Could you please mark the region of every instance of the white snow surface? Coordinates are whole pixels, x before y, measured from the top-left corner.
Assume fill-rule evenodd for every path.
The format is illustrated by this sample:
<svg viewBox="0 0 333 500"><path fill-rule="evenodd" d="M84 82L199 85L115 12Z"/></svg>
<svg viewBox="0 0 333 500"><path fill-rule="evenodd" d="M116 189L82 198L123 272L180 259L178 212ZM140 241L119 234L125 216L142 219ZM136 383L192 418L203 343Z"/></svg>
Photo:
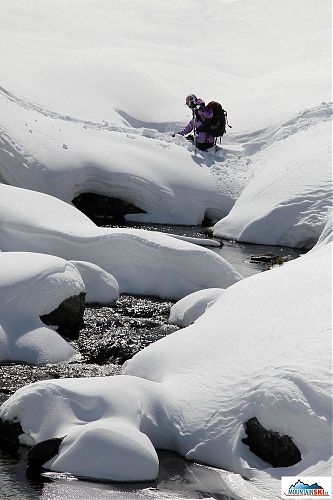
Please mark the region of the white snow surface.
<svg viewBox="0 0 333 500"><path fill-rule="evenodd" d="M85 303L113 304L119 299L119 285L114 277L96 265L88 262L71 260L71 262L79 271L85 285L86 290Z"/></svg>
<svg viewBox="0 0 333 500"><path fill-rule="evenodd" d="M211 288L209 289L201 290L188 295L180 300L170 308L169 323L171 324L175 324L180 327L185 327L195 322L197 318L201 316L208 309L219 299L224 292L224 289L218 288Z"/></svg>
<svg viewBox="0 0 333 500"><path fill-rule="evenodd" d="M275 137L273 142L252 157L253 176L238 199L228 216L219 221L214 227L214 236L246 242L305 248L313 247L321 234L332 206L331 136L332 132L331 122L327 120L331 113L330 107L323 106L314 117L323 117L322 121L314 120L311 116L304 128L292 121L279 130L281 137Z"/></svg>
<svg viewBox="0 0 333 500"><path fill-rule="evenodd" d="M22 252L1 252L0 257L0 362L7 361L14 361L38 364L55 363L71 359L77 354L73 347L69 344L53 330L42 323L40 316L52 312L66 299L85 291L85 287L80 274L74 265L57 257L39 254Z"/></svg>
<svg viewBox="0 0 333 500"><path fill-rule="evenodd" d="M228 288L214 305L192 325L157 342L135 355L125 366L124 375L107 378L49 380L32 384L20 389L3 404L0 415L5 420L17 419L23 427L22 443L32 444L53 437L66 436L57 455L45 465L53 470L72 472L76 474L123 480L123 476L113 458L115 451L128 463L126 480L140 471L141 479L152 478L157 472L157 461L153 448L175 450L188 458L241 474L233 477L230 482L234 492L244 499L279 498L281 475L328 475L330 470L332 414L331 375L331 291L330 273L332 256L332 242L278 268L252 276ZM253 455L242 441L245 436L243 423L256 416L264 427L291 436L303 456L301 462L289 468L273 468ZM91 461L86 457L99 446L100 452ZM241 476L251 479L250 483L243 480Z"/></svg>
<svg viewBox="0 0 333 500"><path fill-rule="evenodd" d="M115 278L119 285L120 292L175 298L180 298L195 291L212 286L227 287L242 278L227 261L212 251L159 232L152 232L136 229L124 229L100 228L74 207L58 199L45 194L6 185L0 183L0 248L5 251L14 251L37 252L59 256L67 260L83 261L95 264Z"/></svg>

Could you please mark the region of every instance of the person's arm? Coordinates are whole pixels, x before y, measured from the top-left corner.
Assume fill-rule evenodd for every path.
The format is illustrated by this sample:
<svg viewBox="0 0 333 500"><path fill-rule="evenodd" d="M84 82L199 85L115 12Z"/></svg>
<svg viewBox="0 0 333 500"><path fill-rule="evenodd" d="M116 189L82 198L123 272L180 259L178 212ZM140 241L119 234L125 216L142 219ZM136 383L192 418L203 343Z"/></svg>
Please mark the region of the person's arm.
<svg viewBox="0 0 333 500"><path fill-rule="evenodd" d="M188 134L192 131L194 126L194 122L193 119L182 129L177 133L183 136Z"/></svg>

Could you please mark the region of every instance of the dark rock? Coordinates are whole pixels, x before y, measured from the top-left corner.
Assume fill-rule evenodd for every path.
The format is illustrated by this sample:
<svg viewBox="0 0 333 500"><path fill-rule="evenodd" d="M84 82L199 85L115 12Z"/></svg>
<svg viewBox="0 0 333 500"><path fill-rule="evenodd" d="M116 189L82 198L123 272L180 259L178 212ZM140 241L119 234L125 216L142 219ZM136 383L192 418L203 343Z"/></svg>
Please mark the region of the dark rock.
<svg viewBox="0 0 333 500"><path fill-rule="evenodd" d="M40 468L49 460L57 454L61 443L65 436L59 438L54 438L43 441L37 444L30 449L27 455L27 463L29 468Z"/></svg>
<svg viewBox="0 0 333 500"><path fill-rule="evenodd" d="M0 447L3 449L10 449L19 447L19 442L18 438L23 432L22 428L19 422L7 421L2 421L0 418Z"/></svg>
<svg viewBox="0 0 333 500"><path fill-rule="evenodd" d="M284 256L277 256L269 252L268 252L264 254L251 256L250 262L253 263L261 263L269 265L267 266L280 265L284 263L292 259L290 255Z"/></svg>
<svg viewBox="0 0 333 500"><path fill-rule="evenodd" d="M85 307L85 293L81 293L78 295L72 296L61 303L57 309L50 313L40 317L43 322L47 325L57 326L58 333L70 339L74 339L78 338L79 331L85 326L84 323L83 318Z"/></svg>
<svg viewBox="0 0 333 500"><path fill-rule="evenodd" d="M282 435L277 432L264 428L257 419L256 417L249 419L245 424L245 429L247 437L242 440L243 443L249 446L250 450L260 458L274 467L288 467L300 462L302 458L300 452L292 440L292 438L287 435Z"/></svg>
<svg viewBox="0 0 333 500"><path fill-rule="evenodd" d="M143 209L139 208L127 201L94 193L83 193L72 200L72 203L81 211L85 214L97 224L101 225L106 221L104 220L112 217L115 221L123 219L125 214L142 213L146 213Z"/></svg>

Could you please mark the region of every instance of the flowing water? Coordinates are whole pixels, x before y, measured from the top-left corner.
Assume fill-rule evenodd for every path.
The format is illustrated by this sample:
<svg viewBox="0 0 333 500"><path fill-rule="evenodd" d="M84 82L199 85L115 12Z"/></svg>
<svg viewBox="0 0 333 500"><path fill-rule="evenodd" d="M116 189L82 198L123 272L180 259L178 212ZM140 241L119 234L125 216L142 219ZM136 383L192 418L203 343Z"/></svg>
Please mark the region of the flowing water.
<svg viewBox="0 0 333 500"><path fill-rule="evenodd" d="M0 367L0 403L22 386L35 381L54 378L100 376L109 376L121 373L121 364L147 345L175 331L177 327L168 324L169 311L173 301L147 297L137 297L123 295L114 307L88 306L85 312L85 328L81 331L78 340L72 342L82 357L81 362L35 367L13 364ZM224 500L234 499L223 479L223 471L188 462L175 453L159 451L160 467L158 480L149 483L125 484L94 482L79 480L71 475L48 473L32 477L26 475L26 448L20 447L16 452L0 451L0 499L28 500L38 498L46 500L64 499L85 500L98 498L113 499L141 499L212 498ZM303 252L288 248L246 244L224 241L222 246L209 246L209 238L207 238L208 247L231 263L242 276L246 277L269 269L265 263L251 263L251 256L271 252L274 256L296 258ZM164 232L204 239L201 227L189 226L141 225L135 226L147 230Z"/></svg>

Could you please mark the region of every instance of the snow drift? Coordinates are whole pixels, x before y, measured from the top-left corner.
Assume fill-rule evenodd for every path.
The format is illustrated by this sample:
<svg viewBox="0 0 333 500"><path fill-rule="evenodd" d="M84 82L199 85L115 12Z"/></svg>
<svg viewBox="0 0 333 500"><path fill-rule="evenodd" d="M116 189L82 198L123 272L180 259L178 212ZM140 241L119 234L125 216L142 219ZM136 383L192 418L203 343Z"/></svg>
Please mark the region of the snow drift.
<svg viewBox="0 0 333 500"><path fill-rule="evenodd" d="M110 378L82 380L69 379L38 382L18 390L1 408L1 418L6 420L17 419L22 425L21 441L30 445L49 438L66 435L57 455L45 465L57 471L70 471L77 474L120 480L132 478L136 470L136 460L141 461L141 479L151 478L157 471L153 447L175 450L188 458L233 471L253 480L250 485L239 476L234 476L233 488L241 497L272 498L279 495L281 475L328 474L331 451L330 439L332 422L331 407L331 289L329 275L332 253L331 243L294 261L242 281L224 291L223 297L192 325L150 345L126 364L124 375ZM291 467L274 469L254 455L242 441L245 436L244 423L255 416L265 428L291 437L301 453L302 461ZM115 448L122 458L130 454L129 447L135 450L133 466L128 468L128 477L121 476L112 459ZM98 457L90 460L87 446L95 448L103 437L103 446ZM142 439L142 432L150 439ZM312 292L316 282L316 295ZM111 463L106 471L105 463ZM124 438L125 431L130 440Z"/></svg>
<svg viewBox="0 0 333 500"><path fill-rule="evenodd" d="M266 143L264 148L252 157L253 169L253 176L228 215L214 226L214 235L220 237L246 242L305 248L310 248L315 245L322 231L332 204L331 143L331 107L323 105L317 109L302 114L295 120L283 125L273 137Z"/></svg>
<svg viewBox="0 0 333 500"><path fill-rule="evenodd" d="M72 206L48 195L0 184L0 249L7 251L37 252L59 256L67 260L91 262L113 276L119 284L120 292L176 298L180 298L187 294L209 286L226 287L242 278L231 265L212 251L161 233L130 229L117 229L99 228L88 218Z"/></svg>

